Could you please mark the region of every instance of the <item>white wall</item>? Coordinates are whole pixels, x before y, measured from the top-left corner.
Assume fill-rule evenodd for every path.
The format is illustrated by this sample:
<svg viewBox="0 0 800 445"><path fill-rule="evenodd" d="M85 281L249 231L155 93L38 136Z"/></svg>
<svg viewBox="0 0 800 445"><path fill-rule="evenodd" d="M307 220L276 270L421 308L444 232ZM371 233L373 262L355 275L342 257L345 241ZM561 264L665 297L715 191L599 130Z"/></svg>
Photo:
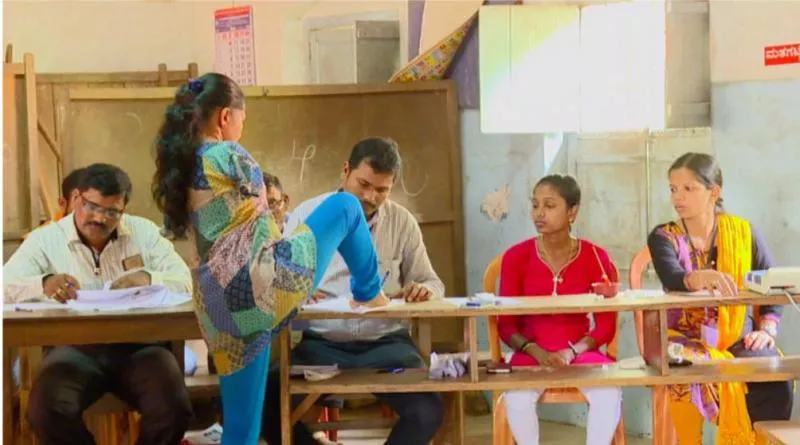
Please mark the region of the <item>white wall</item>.
<svg viewBox="0 0 800 445"><path fill-rule="evenodd" d="M757 80L783 80L800 78L800 60L795 56L799 63L771 66L765 66L764 48L769 46L784 45L793 45L800 50L800 27L797 23L797 18L800 14L800 2L780 0L752 0L744 1L712 0L710 12L711 32L711 78L713 82L727 82Z"/></svg>
<svg viewBox="0 0 800 445"><path fill-rule="evenodd" d="M4 18L3 34L4 44L12 43L17 59L25 52L34 53L37 72L98 72L155 70L159 63L166 63L169 69L184 69L190 61L198 63L200 72L213 69L214 47L213 10L232 6L232 2L179 0L173 1L124 0L88 1L11 1L3 2ZM395 11L401 22L401 48L407 53L406 33L407 5L406 0L371 1L299 0L287 1L256 0L245 3L253 5L257 75L258 84L297 83L301 76L298 65L307 55L302 37L302 18L352 14L385 10Z"/></svg>

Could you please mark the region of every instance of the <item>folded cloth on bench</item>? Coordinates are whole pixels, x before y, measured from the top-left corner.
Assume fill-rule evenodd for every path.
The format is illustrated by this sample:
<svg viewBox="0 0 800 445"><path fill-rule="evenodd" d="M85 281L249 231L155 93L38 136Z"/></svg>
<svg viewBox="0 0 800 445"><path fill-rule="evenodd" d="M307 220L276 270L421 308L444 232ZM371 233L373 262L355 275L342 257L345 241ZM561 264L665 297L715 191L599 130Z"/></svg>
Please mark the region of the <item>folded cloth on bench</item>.
<svg viewBox="0 0 800 445"><path fill-rule="evenodd" d="M440 354L432 353L430 362L429 375L430 379L458 378L466 375L469 361L469 353L453 354Z"/></svg>

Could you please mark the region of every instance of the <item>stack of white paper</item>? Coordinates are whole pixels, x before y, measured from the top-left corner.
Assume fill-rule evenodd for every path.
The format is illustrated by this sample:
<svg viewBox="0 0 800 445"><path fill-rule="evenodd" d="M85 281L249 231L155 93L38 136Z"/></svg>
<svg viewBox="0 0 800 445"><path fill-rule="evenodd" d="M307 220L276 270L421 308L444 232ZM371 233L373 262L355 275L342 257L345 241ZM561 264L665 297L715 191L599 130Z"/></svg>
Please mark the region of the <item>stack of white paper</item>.
<svg viewBox="0 0 800 445"><path fill-rule="evenodd" d="M79 311L113 311L152 308L163 308L175 306L191 301L191 295L171 292L164 285L153 285L125 289L113 290L106 289L98 290L77 290L77 300L70 300L65 305L51 300L39 302L29 302L4 305L4 311L22 311L27 312L58 309L69 309Z"/></svg>
<svg viewBox="0 0 800 445"><path fill-rule="evenodd" d="M69 307L78 310L117 310L166 307L178 305L190 301L192 297L188 294L181 294L170 292L164 285L151 285L124 289L112 290L107 289L99 290L78 290L77 299L67 302Z"/></svg>

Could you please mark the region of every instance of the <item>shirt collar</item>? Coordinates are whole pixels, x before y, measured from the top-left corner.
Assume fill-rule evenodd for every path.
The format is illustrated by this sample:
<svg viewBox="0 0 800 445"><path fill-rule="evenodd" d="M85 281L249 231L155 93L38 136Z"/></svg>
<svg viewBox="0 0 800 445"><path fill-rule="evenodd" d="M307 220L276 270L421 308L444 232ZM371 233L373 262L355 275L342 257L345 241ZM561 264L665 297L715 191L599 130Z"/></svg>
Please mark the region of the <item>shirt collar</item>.
<svg viewBox="0 0 800 445"><path fill-rule="evenodd" d="M370 230L373 230L375 226L379 220L382 213L380 206L378 209L371 217L367 218L367 224ZM344 192L343 188L339 188L338 190L337 188L337 193L342 193Z"/></svg>
<svg viewBox="0 0 800 445"><path fill-rule="evenodd" d="M62 218L57 223L66 234L67 242L72 243L76 242L83 243L79 233L75 225L74 213L70 213L70 214ZM111 235L111 240L116 240L122 237L127 237L131 235L130 227L126 220L126 215L123 214L118 223L116 230Z"/></svg>
<svg viewBox="0 0 800 445"><path fill-rule="evenodd" d="M370 229L370 230L374 230L375 227L381 216L380 207L371 217L367 219L367 224Z"/></svg>

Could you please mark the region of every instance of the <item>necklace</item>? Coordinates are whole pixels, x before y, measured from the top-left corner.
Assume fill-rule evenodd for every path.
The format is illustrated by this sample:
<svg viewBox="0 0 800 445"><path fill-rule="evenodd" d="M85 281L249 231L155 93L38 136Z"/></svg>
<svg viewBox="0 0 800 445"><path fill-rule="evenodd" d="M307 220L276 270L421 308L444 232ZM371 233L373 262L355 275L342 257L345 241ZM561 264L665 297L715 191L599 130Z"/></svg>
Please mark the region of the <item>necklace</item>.
<svg viewBox="0 0 800 445"><path fill-rule="evenodd" d="M551 261L555 260L556 258L552 256L543 243L539 241L536 243L540 254L541 255ZM576 238L570 237L569 242L569 246L567 260L564 262L568 262L574 255L576 248Z"/></svg>
<svg viewBox="0 0 800 445"><path fill-rule="evenodd" d="M570 245L568 257L558 270L558 272L555 271L552 264L547 261L553 261L554 259L549 253L539 238L536 243L537 250L542 261L550 270L553 276L553 286L552 295L557 296L557 288L559 284L563 282L563 278L561 274L563 271L571 262L576 256L578 243L576 238L570 237Z"/></svg>
<svg viewBox="0 0 800 445"><path fill-rule="evenodd" d="M711 258L711 254L715 246L717 227L716 215L715 215L711 232L706 241L707 247L705 250L701 251L696 248L684 219L681 219L681 223L686 236L687 241L689 245L692 259L696 261L698 268L715 268L715 261ZM700 264L702 259L702 264Z"/></svg>

